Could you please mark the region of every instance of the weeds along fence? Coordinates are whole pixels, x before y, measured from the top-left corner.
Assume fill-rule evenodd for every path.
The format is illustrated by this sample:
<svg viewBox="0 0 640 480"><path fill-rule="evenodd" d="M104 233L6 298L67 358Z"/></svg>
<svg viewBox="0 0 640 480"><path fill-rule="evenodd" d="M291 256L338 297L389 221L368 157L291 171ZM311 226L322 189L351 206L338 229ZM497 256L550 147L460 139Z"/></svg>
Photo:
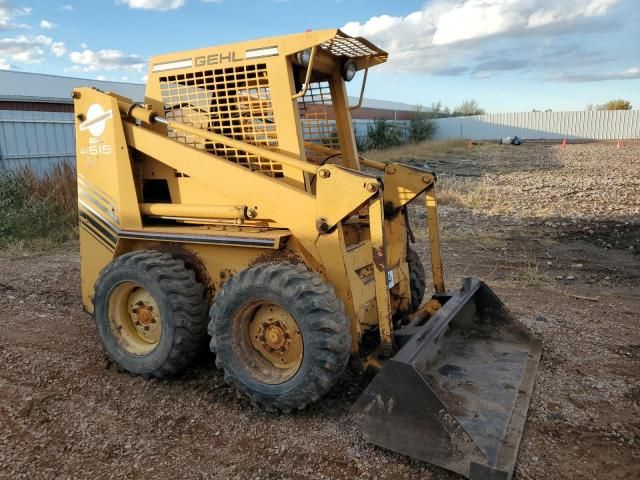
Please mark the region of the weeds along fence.
<svg viewBox="0 0 640 480"><path fill-rule="evenodd" d="M77 192L75 167L68 163L62 162L52 165L47 173L37 173L33 170L24 166L0 172L0 250L14 246L39 249L57 245L75 236L77 232Z"/></svg>
<svg viewBox="0 0 640 480"><path fill-rule="evenodd" d="M374 125L375 120L363 119L356 119L352 121L354 133L358 142L364 143L367 139L370 126ZM392 125L397 128L404 142L407 142L409 137L409 131L410 121L404 120L387 120L388 125Z"/></svg>

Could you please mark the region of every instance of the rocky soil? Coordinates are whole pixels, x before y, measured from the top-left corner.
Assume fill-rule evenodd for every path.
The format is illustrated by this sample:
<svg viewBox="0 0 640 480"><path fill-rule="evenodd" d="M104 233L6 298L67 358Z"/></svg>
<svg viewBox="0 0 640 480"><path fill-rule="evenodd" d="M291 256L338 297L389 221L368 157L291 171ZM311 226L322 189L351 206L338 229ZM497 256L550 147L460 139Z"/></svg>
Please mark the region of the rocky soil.
<svg viewBox="0 0 640 480"><path fill-rule="evenodd" d="M462 157L433 159L447 203L441 209L446 279L452 289L466 275L483 277L510 308L543 342L543 353L516 467L516 479L640 478L640 213L640 148L631 145L619 150L608 144L571 145L565 150L556 145L526 144L520 147L475 147ZM187 373L169 381L147 381L119 373L107 364L90 318L81 312L77 244L49 254L0 258L0 479L84 478L349 479L458 479L454 474L365 443L348 413L362 389L359 376L350 372L326 398L305 411L291 415L272 415L257 411L225 384L210 355L204 353ZM415 232L424 239L424 220L418 207L411 212Z"/></svg>

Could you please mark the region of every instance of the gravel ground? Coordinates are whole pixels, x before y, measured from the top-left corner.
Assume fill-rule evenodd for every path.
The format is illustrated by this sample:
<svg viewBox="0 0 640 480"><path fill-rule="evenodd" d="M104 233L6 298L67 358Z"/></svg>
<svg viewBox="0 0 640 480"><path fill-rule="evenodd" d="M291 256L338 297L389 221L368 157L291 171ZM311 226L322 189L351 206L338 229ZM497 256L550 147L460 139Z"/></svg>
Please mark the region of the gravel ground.
<svg viewBox="0 0 640 480"><path fill-rule="evenodd" d="M605 144L558 146L526 144L521 147L477 147L461 159L441 158L433 162L444 183L458 174L473 175L464 188L497 188L503 207L484 210L464 208L452 203L441 208L446 278L450 286L457 285L462 277L473 274L486 280L508 306L545 344L516 468L517 479L640 478L640 324L640 223L638 219L640 151L636 146L619 150ZM70 245L52 254L0 259L0 478L125 478L352 479L458 479L456 475L364 443L348 412L361 391L360 378L349 372L328 397L303 412L291 415L270 415L255 410L224 383L210 355L204 354L186 374L170 381L146 381L120 373L108 366L90 319L81 312L77 245ZM415 231L421 233L424 220L417 209L412 214Z"/></svg>

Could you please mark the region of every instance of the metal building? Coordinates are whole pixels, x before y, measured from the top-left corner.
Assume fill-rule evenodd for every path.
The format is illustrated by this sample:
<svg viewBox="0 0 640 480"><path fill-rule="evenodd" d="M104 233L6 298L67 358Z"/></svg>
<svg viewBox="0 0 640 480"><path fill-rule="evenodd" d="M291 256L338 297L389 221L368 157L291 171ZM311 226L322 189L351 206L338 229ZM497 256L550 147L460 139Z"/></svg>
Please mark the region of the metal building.
<svg viewBox="0 0 640 480"><path fill-rule="evenodd" d="M4 70L0 70L0 170L13 169L27 166L39 173L44 173L56 163L62 161L75 163L75 149L73 107L70 95L73 88L81 86L92 86L104 91L112 91L140 102L144 101L145 84L140 84L104 81ZM354 130L359 138L366 137L368 125L376 119L385 119L397 124L405 133L407 124L417 110L417 106L404 103L364 98L361 107L352 111ZM356 97L349 97L350 104L356 105L360 99Z"/></svg>
<svg viewBox="0 0 640 480"><path fill-rule="evenodd" d="M73 105L70 95L73 88L80 86L92 86L105 91L114 91L138 101L144 100L144 85L129 83L112 82L12 71L0 70L0 170L17 168L27 166L38 172L46 172L51 166L60 161L75 162L75 147L73 117Z"/></svg>

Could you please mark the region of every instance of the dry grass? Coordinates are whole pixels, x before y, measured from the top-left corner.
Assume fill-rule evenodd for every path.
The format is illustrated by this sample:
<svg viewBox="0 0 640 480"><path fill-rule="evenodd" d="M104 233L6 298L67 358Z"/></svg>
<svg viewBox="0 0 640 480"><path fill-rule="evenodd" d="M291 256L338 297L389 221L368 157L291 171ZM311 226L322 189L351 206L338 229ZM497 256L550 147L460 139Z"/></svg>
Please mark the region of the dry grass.
<svg viewBox="0 0 640 480"><path fill-rule="evenodd" d="M374 160L385 162L400 161L423 161L439 157L451 155L459 155L468 153L468 140L444 140L442 141L427 141L415 144L408 144L383 150L370 150L365 153L364 157Z"/></svg>
<svg viewBox="0 0 640 480"><path fill-rule="evenodd" d="M549 286L552 284L550 277L542 272L540 266L540 262L534 250L528 248L524 245L522 247L522 252L518 253L516 258L522 265L518 268L514 269L513 273L515 281L530 287L542 287Z"/></svg>
<svg viewBox="0 0 640 480"><path fill-rule="evenodd" d="M75 168L65 163L56 164L47 174L39 175L29 168L0 173L0 248L19 255L25 252L46 251L68 240L77 236L77 178Z"/></svg>
<svg viewBox="0 0 640 480"><path fill-rule="evenodd" d="M16 173L17 177L25 184L33 196L41 200L55 203L62 215L75 217L77 214L77 176L75 168L66 162L62 162L54 165L52 169L43 175L39 175L29 168L25 168L19 169Z"/></svg>
<svg viewBox="0 0 640 480"><path fill-rule="evenodd" d="M440 234L442 243L449 243L454 242L466 245L472 245L476 248L486 252L491 252L505 246L509 235L503 232L490 231L478 228L462 229L457 229L442 228ZM426 227L420 231L421 241L427 241Z"/></svg>
<svg viewBox="0 0 640 480"><path fill-rule="evenodd" d="M483 178L471 178L448 176L443 176L439 178L438 187L438 199L442 204L472 209L480 209L488 213L498 213L502 211L505 203L502 192L491 185Z"/></svg>

